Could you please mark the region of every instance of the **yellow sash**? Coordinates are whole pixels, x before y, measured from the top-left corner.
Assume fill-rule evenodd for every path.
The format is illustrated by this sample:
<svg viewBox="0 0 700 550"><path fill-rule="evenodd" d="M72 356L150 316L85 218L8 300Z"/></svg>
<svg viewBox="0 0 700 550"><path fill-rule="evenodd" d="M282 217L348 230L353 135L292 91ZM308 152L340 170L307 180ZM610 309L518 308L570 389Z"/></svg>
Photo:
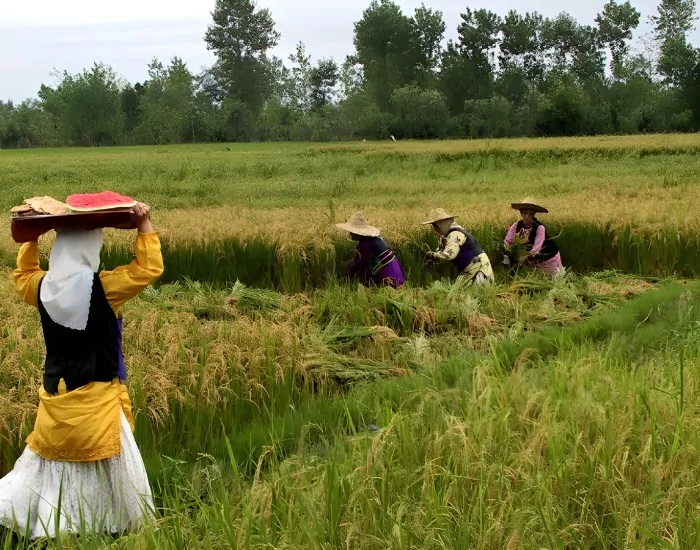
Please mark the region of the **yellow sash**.
<svg viewBox="0 0 700 550"><path fill-rule="evenodd" d="M43 388L39 391L40 401L34 430L25 441L30 449L45 459L74 462L96 461L116 456L121 451L120 414L122 409L133 430L134 426L131 404L126 387L117 380L110 382L94 382L67 393L62 382L57 395L48 394Z"/></svg>

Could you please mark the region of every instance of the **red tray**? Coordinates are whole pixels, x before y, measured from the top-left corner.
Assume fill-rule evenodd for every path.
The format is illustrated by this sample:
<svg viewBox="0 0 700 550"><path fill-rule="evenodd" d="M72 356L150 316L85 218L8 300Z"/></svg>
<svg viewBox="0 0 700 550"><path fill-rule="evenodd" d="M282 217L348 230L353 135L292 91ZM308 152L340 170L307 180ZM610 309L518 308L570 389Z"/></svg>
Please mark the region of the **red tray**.
<svg viewBox="0 0 700 550"><path fill-rule="evenodd" d="M23 243L33 241L49 231L61 228L72 228L90 230L104 228L133 229L137 227L136 219L132 211L126 211L77 213L54 215L21 216L11 217L11 232L13 240L17 243Z"/></svg>

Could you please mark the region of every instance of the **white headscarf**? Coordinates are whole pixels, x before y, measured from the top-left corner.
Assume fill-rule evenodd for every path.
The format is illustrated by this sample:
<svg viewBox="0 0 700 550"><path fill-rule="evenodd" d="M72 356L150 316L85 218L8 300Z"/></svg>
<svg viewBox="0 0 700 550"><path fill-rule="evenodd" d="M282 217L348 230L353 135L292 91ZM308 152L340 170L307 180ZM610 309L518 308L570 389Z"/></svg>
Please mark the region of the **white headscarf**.
<svg viewBox="0 0 700 550"><path fill-rule="evenodd" d="M59 230L50 254L48 272L41 285L40 299L50 318L58 324L76 330L85 330L88 320L94 275L99 270L100 254L103 243L103 231L99 229L90 231L72 230Z"/></svg>

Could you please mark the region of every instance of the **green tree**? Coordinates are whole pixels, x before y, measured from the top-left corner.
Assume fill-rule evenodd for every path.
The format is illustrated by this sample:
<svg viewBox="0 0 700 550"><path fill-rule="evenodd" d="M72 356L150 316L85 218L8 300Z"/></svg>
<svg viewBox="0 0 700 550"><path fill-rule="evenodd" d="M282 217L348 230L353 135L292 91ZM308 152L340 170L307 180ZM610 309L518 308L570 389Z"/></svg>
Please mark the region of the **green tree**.
<svg viewBox="0 0 700 550"><path fill-rule="evenodd" d="M589 25L579 26L574 49L574 59L571 69L573 74L578 78L579 82L589 87L592 86L597 87L602 86L605 75L605 64L604 47L597 29Z"/></svg>
<svg viewBox="0 0 700 550"><path fill-rule="evenodd" d="M287 99L291 108L299 113L310 111L311 105L310 78L312 67L311 60L311 56L307 54L305 44L298 42L295 53L289 56L289 60L292 64L291 68L287 76L286 93Z"/></svg>
<svg viewBox="0 0 700 550"><path fill-rule="evenodd" d="M269 98L274 94L277 76L274 63L268 56L268 52L277 45L281 35L275 30L275 24L269 9L258 9L254 0L217 0L212 14L213 22L206 31L205 40L208 49L214 52L218 60L210 72L207 83L207 91L214 100L219 102L228 97L238 105L257 113Z"/></svg>
<svg viewBox="0 0 700 550"><path fill-rule="evenodd" d="M128 84L121 90L121 102L124 118L125 132L130 136L139 124L140 114L140 103L145 91L145 87L138 82L134 85Z"/></svg>
<svg viewBox="0 0 700 550"><path fill-rule="evenodd" d="M356 56L347 56L340 69L339 81L340 83L340 95L341 99L346 99L355 94L362 92L365 83L363 69Z"/></svg>
<svg viewBox="0 0 700 550"><path fill-rule="evenodd" d="M695 11L696 7L695 0L661 0L656 15L650 17L656 42L659 48L658 71L664 77L665 83L678 87L682 87L689 81L693 70L698 61L698 51L688 42L687 35L693 28L696 17Z"/></svg>
<svg viewBox="0 0 700 550"><path fill-rule="evenodd" d="M339 80L339 68L336 62L332 59L321 59L311 70L309 75L310 97L312 109L317 112L322 110L332 102L337 92L337 88Z"/></svg>
<svg viewBox="0 0 700 550"><path fill-rule="evenodd" d="M610 0L605 5L602 12L595 17L601 41L609 47L611 57L610 66L613 76L619 80L623 75L624 59L629 51L629 42L632 38L633 31L638 27L640 19L640 12L630 4L629 0L622 4L618 4L615 0Z"/></svg>
<svg viewBox="0 0 700 550"><path fill-rule="evenodd" d="M86 146L107 145L119 143L123 136L124 119L122 114L121 95L116 75L111 67L101 64L96 64L90 69L74 76L66 72L57 75L59 82L55 88L42 85L38 95L43 109L54 116L65 143Z"/></svg>
<svg viewBox="0 0 700 550"><path fill-rule="evenodd" d="M581 135L584 131L584 125L585 111L588 103L585 93L580 86L576 84L572 77L565 75L555 79L548 91L547 98L547 104L540 114L537 124L537 132L542 135L558 136Z"/></svg>
<svg viewBox="0 0 700 550"><path fill-rule="evenodd" d="M331 59L321 59L314 65L311 61L311 56L307 54L304 44L300 42L297 46L295 53L288 57L292 64L285 78L285 85L281 102L288 106L294 116L298 118L302 118L309 113L314 112L318 113L322 112L325 106L331 103L336 93L340 75L340 71L336 62Z"/></svg>
<svg viewBox="0 0 700 550"><path fill-rule="evenodd" d="M4 103L0 100L0 148L50 147L60 145L57 139L53 117L43 109L40 103L34 100L26 100L17 105L9 101Z"/></svg>
<svg viewBox="0 0 700 550"><path fill-rule="evenodd" d="M693 29L694 23L697 18L695 13L696 7L695 0L662 0L657 9L657 14L650 16L650 21L654 28L654 32L657 39L662 40L672 36L685 35Z"/></svg>
<svg viewBox="0 0 700 550"><path fill-rule="evenodd" d="M597 29L588 25L581 25L567 13L562 13L552 20L544 20L542 27L542 38L545 56L548 61L550 71L555 72L558 78L567 74L575 76L579 83L585 85L600 84L604 77L604 60L603 45Z"/></svg>
<svg viewBox="0 0 700 550"><path fill-rule="evenodd" d="M186 141L193 141L196 136L195 89L195 79L183 61L175 56L167 68L155 58L149 65L149 78L146 84L144 93L139 105L140 113L139 125L136 132L141 143L180 143Z"/></svg>
<svg viewBox="0 0 700 550"><path fill-rule="evenodd" d="M14 105L12 101L4 102L0 99L0 148L9 148L15 145L19 138L20 137L14 135L14 127L10 128L10 122L14 108Z"/></svg>
<svg viewBox="0 0 700 550"><path fill-rule="evenodd" d="M541 86L545 73L545 63L543 53L541 34L543 19L538 13L521 15L512 9L502 21L501 32L501 39L498 58L501 71L497 79L495 90L497 95L504 97L513 104L517 104L524 100L533 88Z"/></svg>
<svg viewBox="0 0 700 550"><path fill-rule="evenodd" d="M461 46L473 58L480 58L491 67L494 67L496 49L500 43L499 35L502 25L502 19L493 12L483 9L474 10L467 8L465 13L461 14L462 21L458 27L458 33Z"/></svg>
<svg viewBox="0 0 700 550"><path fill-rule="evenodd" d="M354 26L354 43L356 51L355 58L362 69L366 86L381 109L385 111L389 109L391 94L395 88L409 84L415 84L420 81L421 47L420 38L414 21L403 14L401 8L390 0L372 0L370 6L363 12L363 16Z"/></svg>
<svg viewBox="0 0 700 550"><path fill-rule="evenodd" d="M692 73L699 59L698 50L691 45L683 35L675 35L664 40L660 48L660 55L658 63L658 70L665 78L665 82L679 88L685 87L689 82L692 77Z"/></svg>
<svg viewBox="0 0 700 550"><path fill-rule="evenodd" d="M539 81L544 73L544 64L542 38L543 17L537 13L521 15L512 9L502 21L501 30L501 38L498 58L501 69L513 73L519 73L533 84Z"/></svg>
<svg viewBox="0 0 700 550"><path fill-rule="evenodd" d="M496 14L487 10L472 10L468 8L461 16L462 21L458 28L458 42L449 41L442 58L442 66L440 76L440 88L444 95L449 109L455 115L462 114L466 100L488 97L492 91L494 79L496 50L499 43L501 20Z"/></svg>
<svg viewBox="0 0 700 550"><path fill-rule="evenodd" d="M562 12L554 19L545 19L542 24L542 40L546 59L550 69L561 73L565 73L569 71L573 63L573 59L576 47L576 38L580 24L568 14Z"/></svg>
<svg viewBox="0 0 700 550"><path fill-rule="evenodd" d="M413 22L418 39L420 52L419 59L419 64L421 73L421 82L423 86L429 87L434 85L442 53L442 44L446 27L442 12L427 8L421 3L421 7L417 8L414 13Z"/></svg>
<svg viewBox="0 0 700 550"><path fill-rule="evenodd" d="M469 137L476 138L492 137L496 138L509 137L518 134L518 129L514 123L516 119L514 106L506 98L499 96L494 96L487 99L468 100L465 105L465 126Z"/></svg>
<svg viewBox="0 0 700 550"><path fill-rule="evenodd" d="M449 113L444 98L438 90L424 90L412 85L396 89L392 95L392 106L396 116L394 124L394 133L403 138L417 138L424 139L429 138L444 137L447 131L447 124Z"/></svg>
<svg viewBox="0 0 700 550"><path fill-rule="evenodd" d="M692 114L693 124L694 129L696 130L700 129L700 62L693 69L689 75L686 83L686 87L684 91L685 96L685 100Z"/></svg>
<svg viewBox="0 0 700 550"><path fill-rule="evenodd" d="M358 89L341 102L339 109L341 130L342 134L349 138L384 138L388 137L391 118L389 114L382 112L371 95Z"/></svg>

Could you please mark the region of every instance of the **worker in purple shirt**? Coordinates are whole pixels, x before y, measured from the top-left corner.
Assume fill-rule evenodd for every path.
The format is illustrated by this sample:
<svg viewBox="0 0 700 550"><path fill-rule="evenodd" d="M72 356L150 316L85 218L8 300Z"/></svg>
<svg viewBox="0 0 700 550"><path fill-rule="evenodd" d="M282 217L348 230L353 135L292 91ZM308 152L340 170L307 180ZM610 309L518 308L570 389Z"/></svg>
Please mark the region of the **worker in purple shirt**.
<svg viewBox="0 0 700 550"><path fill-rule="evenodd" d="M378 286L391 286L396 288L404 284L406 280L403 271L395 254L381 236L380 230L369 225L364 216L361 212L357 212L350 217L346 223L337 224L336 227L349 232L353 240L358 241L356 257L348 269L349 276L358 278L366 285L374 284Z"/></svg>

